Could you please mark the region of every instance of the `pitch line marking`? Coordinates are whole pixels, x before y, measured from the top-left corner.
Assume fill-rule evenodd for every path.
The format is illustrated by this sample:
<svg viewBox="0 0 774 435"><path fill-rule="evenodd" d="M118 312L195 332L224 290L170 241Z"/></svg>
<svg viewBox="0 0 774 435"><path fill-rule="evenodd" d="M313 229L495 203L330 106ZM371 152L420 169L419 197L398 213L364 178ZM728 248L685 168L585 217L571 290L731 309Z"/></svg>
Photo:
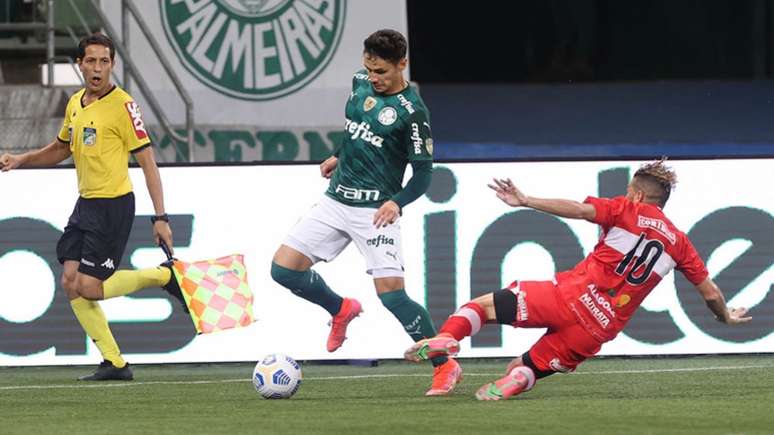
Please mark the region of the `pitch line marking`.
<svg viewBox="0 0 774 435"><path fill-rule="evenodd" d="M87 383L52 385L28 385L6 386L0 387L0 391L17 390L73 389L88 388L115 388L154 385L191 385L251 382L250 378L241 378L239 379L205 380L185 381L151 381L111 383ZM570 375L599 375L622 374L637 374L683 372L727 370L761 369L774 368L772 365L751 365L747 366L723 366L640 370L618 370L570 373ZM303 379L307 381L345 380L364 379L397 378L404 377L429 377L429 374L374 374L372 375L359 375L312 377ZM465 376L495 377L503 374L499 373L465 373Z"/></svg>

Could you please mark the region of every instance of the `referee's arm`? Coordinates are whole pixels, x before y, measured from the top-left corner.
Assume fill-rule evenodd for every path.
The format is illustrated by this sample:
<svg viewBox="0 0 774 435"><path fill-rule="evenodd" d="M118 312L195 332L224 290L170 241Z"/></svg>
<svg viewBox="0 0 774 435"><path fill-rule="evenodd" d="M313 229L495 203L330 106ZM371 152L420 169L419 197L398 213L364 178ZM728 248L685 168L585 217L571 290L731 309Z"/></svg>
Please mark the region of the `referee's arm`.
<svg viewBox="0 0 774 435"><path fill-rule="evenodd" d="M164 204L164 198L162 184L159 171L155 160L153 147L146 146L133 153L133 155L143 171L147 188L153 204L156 216L162 216L166 214ZM154 224L154 236L157 245L162 239L172 251L173 248L171 229L166 221L162 220L157 220Z"/></svg>
<svg viewBox="0 0 774 435"><path fill-rule="evenodd" d="M0 170L6 171L20 167L45 167L55 165L70 157L71 153L69 143L63 141L57 137L53 142L40 149L16 155L12 154L3 154L0 158Z"/></svg>

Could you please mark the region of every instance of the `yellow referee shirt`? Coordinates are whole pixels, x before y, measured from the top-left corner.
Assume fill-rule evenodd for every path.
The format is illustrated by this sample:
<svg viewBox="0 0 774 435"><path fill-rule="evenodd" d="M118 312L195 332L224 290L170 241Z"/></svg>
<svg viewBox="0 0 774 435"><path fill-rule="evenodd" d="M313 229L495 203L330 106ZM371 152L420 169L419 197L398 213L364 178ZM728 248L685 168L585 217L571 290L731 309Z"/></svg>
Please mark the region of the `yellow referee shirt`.
<svg viewBox="0 0 774 435"><path fill-rule="evenodd" d="M81 101L86 89L80 90L71 97L67 105L64 121L58 137L62 142L69 143L76 169L80 196L84 198L113 198L132 192L132 186L128 172L129 154L150 145L150 139L141 116L139 108L130 95L116 85L112 90L98 100L84 107Z"/></svg>

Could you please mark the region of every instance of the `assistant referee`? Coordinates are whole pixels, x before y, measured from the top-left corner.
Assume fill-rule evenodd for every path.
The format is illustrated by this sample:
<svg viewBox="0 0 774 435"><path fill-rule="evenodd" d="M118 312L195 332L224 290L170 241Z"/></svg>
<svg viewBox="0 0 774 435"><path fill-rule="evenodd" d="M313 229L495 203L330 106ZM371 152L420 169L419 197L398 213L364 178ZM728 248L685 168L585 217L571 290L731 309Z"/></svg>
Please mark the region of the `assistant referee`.
<svg viewBox="0 0 774 435"><path fill-rule="evenodd" d="M18 167L42 167L54 165L72 156L77 174L79 197L57 246L58 260L64 265L61 281L75 315L86 334L94 341L104 360L93 374L78 379L83 380L132 380L133 375L112 334L105 316L97 301L127 295L143 288L162 287L182 301L180 290L168 264L148 269L115 271L120 264L135 216L135 201L128 170L129 156L133 155L143 171L148 191L154 207L153 234L157 243L164 242L172 248L172 235L164 205L162 184L150 140L138 106L130 95L111 82L111 73L115 63L115 52L112 40L103 34L97 33L83 38L79 43L77 61L86 86L73 95L68 102L62 127L55 140L41 149L17 155L5 154L0 157L0 170L5 172Z"/></svg>

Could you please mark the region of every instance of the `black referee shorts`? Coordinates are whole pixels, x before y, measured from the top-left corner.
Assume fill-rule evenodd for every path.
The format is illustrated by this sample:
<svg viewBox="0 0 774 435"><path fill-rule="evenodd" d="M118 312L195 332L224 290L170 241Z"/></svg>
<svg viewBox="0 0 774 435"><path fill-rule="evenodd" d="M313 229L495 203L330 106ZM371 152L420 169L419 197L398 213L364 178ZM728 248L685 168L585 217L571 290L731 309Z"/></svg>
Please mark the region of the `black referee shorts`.
<svg viewBox="0 0 774 435"><path fill-rule="evenodd" d="M59 262L63 264L67 260L80 261L78 271L104 281L113 274L120 264L129 237L135 214L135 196L131 193L115 198L79 198L57 245L57 254Z"/></svg>

